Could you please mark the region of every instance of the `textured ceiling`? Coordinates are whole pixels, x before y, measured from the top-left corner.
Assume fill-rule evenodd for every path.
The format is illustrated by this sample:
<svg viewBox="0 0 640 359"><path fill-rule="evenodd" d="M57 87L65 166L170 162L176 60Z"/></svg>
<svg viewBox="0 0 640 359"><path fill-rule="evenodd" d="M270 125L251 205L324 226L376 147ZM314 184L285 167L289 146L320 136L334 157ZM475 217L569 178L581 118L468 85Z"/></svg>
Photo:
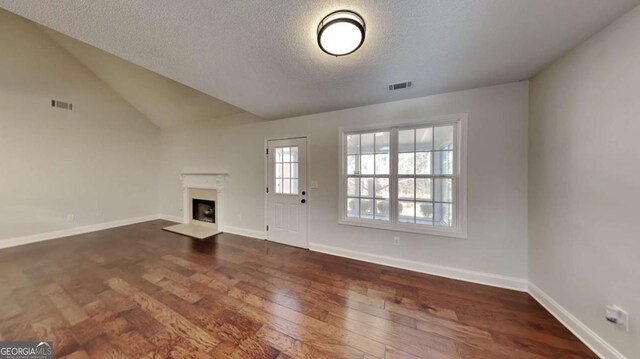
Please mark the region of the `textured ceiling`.
<svg viewBox="0 0 640 359"><path fill-rule="evenodd" d="M262 0L227 1L223 0L105 0L95 1L73 0L42 1L38 0L0 0L2 7L265 118L271 119L338 109L483 86L530 78L550 62L638 4L640 0L373 0L368 1ZM361 49L352 55L338 58L327 56L316 45L315 32L318 22L329 12L343 8L360 12L367 24L367 37ZM411 90L388 93L386 84L413 79L415 87Z"/></svg>

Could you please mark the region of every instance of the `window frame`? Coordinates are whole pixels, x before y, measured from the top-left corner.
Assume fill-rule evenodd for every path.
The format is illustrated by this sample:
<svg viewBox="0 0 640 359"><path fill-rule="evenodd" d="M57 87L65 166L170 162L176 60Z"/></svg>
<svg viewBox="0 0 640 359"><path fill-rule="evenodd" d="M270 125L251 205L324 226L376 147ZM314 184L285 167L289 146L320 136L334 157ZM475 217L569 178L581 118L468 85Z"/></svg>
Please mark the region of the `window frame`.
<svg viewBox="0 0 640 359"><path fill-rule="evenodd" d="M464 113L402 122L379 123L364 126L344 127L339 128L339 196L338 200L339 210L338 224L413 233L467 239L467 200L466 183L467 179L466 166L467 126L468 114ZM418 128L422 126L438 126L440 125L454 125L454 138L453 175L446 175L446 178L453 177L453 184L454 226L450 228L408 223L402 223L397 220L397 187L398 179L407 175L398 175L398 131L404 129ZM347 135L359 133L379 132L382 131L390 131L390 172L389 176L390 184L389 202L390 210L390 220L386 222L381 220L347 217L347 181L349 176L347 172ZM410 175L411 178L420 178L420 175ZM430 175L432 179L439 175Z"/></svg>

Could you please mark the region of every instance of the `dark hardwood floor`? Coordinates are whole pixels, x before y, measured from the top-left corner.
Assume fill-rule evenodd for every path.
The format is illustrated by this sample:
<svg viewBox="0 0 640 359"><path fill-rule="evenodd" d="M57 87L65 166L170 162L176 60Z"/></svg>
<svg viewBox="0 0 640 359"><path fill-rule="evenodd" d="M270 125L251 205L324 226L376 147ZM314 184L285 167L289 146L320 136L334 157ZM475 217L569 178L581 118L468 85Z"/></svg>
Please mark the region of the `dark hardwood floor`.
<svg viewBox="0 0 640 359"><path fill-rule="evenodd" d="M219 235L215 240L202 243L160 229L169 222L155 221L8 249L0 250L0 340L54 340L55 358L119 357L282 358L595 358L594 354L528 295L524 293L463 282L342 258L229 234Z"/></svg>

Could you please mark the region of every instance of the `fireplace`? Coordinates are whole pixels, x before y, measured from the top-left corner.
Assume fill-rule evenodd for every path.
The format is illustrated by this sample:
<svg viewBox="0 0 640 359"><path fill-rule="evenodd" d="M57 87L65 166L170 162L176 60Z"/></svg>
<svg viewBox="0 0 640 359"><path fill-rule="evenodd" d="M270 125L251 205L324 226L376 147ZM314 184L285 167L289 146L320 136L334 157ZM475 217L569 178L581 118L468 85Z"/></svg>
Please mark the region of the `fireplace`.
<svg viewBox="0 0 640 359"><path fill-rule="evenodd" d="M225 204L224 197L224 190L225 180L228 175L224 173L182 173L180 177L182 184L183 199L182 214L182 223L163 228L166 230L198 239L203 239L211 237L222 232L224 229L225 218L224 213Z"/></svg>
<svg viewBox="0 0 640 359"><path fill-rule="evenodd" d="M192 198L192 219L203 222L212 223L216 223L215 201L202 199Z"/></svg>

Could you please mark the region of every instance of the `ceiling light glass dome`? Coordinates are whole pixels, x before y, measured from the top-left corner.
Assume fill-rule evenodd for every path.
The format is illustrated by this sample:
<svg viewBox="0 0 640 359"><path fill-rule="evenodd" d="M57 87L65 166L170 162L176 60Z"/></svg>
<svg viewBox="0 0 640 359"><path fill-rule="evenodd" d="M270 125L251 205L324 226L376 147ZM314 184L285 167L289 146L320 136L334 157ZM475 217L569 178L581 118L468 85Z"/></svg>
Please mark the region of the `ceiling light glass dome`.
<svg viewBox="0 0 640 359"><path fill-rule="evenodd" d="M361 16L354 12L347 10L340 10L327 15L319 24L317 32L317 39L319 47L326 53L335 56L342 56L350 54L356 51L363 44L365 37L365 23Z"/></svg>

